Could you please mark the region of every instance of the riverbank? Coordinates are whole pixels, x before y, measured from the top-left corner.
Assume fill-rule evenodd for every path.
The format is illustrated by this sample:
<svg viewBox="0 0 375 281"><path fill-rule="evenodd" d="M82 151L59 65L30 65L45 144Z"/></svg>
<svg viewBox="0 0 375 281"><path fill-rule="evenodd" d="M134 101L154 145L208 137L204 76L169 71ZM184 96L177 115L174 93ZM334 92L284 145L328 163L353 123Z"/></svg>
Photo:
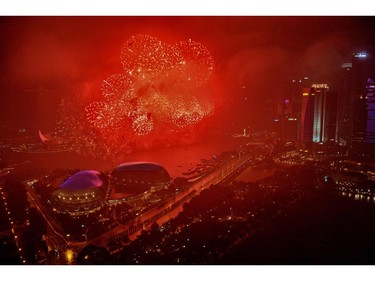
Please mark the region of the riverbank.
<svg viewBox="0 0 375 281"><path fill-rule="evenodd" d="M214 141L205 141L189 145L178 146L166 148L161 148L148 151L141 151L123 155L120 160L115 161L86 157L72 151L68 151L52 153L27 153L8 151L2 153L4 160L11 164L26 163L22 165L22 169L32 168L35 169L43 169L47 172L51 172L55 169L69 169L92 170L104 171L109 170L124 162L132 162L136 161L155 162L161 164L169 173L172 178L183 176L183 173L197 166L204 159L211 159L218 156L223 152L232 150L241 145L246 143L246 139L239 139L230 138Z"/></svg>

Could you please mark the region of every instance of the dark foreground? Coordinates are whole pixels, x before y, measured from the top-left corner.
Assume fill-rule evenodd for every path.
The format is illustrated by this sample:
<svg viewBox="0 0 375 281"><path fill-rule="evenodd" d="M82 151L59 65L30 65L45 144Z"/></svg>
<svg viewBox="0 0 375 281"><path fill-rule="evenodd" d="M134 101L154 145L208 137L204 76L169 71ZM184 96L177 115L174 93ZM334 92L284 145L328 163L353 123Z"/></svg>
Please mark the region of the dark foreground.
<svg viewBox="0 0 375 281"><path fill-rule="evenodd" d="M254 183L237 182L212 187L203 192L184 207L184 211L177 217L162 227L155 225L150 231L146 231L138 238L110 261L115 264L174 264L249 265L371 265L375 263L375 228L373 224L375 217L375 204L340 196L336 190L321 182L322 175L318 169L306 167L296 167L276 173L272 176Z"/></svg>
<svg viewBox="0 0 375 281"><path fill-rule="evenodd" d="M120 252L112 255L104 248L90 245L82 250L76 258L76 264L158 265L371 265L375 264L375 225L375 203L355 200L347 197L341 197L332 183L328 184L323 179L325 174L323 170L314 166L299 166L275 171L271 176L254 182L243 182L232 179L204 190L197 196L183 206L183 211L176 217L161 226L154 224L149 230L143 230L137 239L130 242L126 236L127 242ZM27 206L26 193L18 192L15 200L6 200L9 204L5 205L4 197L0 205L0 221L2 227L9 225L7 209L12 210L9 214L21 222L13 234L13 228L0 229L1 246L0 264L22 264L20 253L31 263L36 253L48 252L43 237L45 230L43 219L38 217L35 209L30 207L27 224L24 212L15 212ZM14 188L22 186L12 184ZM44 264L49 264L45 258Z"/></svg>
<svg viewBox="0 0 375 281"><path fill-rule="evenodd" d="M307 194L287 211L285 216L256 233L228 254L221 263L225 264L284 265L288 264L294 265L375 265L375 227L373 223L375 219L375 204L357 201L344 197L339 197L329 192L315 192Z"/></svg>
<svg viewBox="0 0 375 281"><path fill-rule="evenodd" d="M139 238L123 248L121 252L107 259L103 258L99 263L106 261L112 264L145 264L226 265L366 265L375 263L375 245L374 240L375 228L372 224L375 218L375 204L342 197L332 188L321 183L322 174L318 170L310 167L296 167L277 172L273 175L257 182L238 182L213 186L196 197L188 204L184 205L184 210L179 216L162 226L155 225L148 231L143 231ZM88 264L85 261L78 259L78 263Z"/></svg>

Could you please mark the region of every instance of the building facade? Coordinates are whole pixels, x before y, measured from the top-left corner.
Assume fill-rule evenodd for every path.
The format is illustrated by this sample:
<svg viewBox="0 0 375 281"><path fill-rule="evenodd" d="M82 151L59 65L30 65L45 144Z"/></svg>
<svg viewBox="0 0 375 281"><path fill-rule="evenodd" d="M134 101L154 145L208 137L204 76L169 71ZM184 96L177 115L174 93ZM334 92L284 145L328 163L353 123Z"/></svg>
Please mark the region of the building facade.
<svg viewBox="0 0 375 281"><path fill-rule="evenodd" d="M367 145L375 143L374 136L374 125L373 121L374 111L374 87L373 80L375 73L375 67L374 60L371 54L364 51L353 52L351 62L345 63L341 66L342 74L340 84L341 85L338 103L338 136L340 144L348 147L352 154L359 155L365 153Z"/></svg>
<svg viewBox="0 0 375 281"><path fill-rule="evenodd" d="M367 87L366 85L367 93L366 97L367 107L367 114L366 139L366 143L371 144L375 144L375 82L373 79L369 78L367 82Z"/></svg>
<svg viewBox="0 0 375 281"><path fill-rule="evenodd" d="M301 110L299 124L299 142L303 147L307 147L314 143L321 143L336 142L337 138L337 114L337 96L335 92L330 92L327 84L313 84L312 86L303 90L301 98Z"/></svg>

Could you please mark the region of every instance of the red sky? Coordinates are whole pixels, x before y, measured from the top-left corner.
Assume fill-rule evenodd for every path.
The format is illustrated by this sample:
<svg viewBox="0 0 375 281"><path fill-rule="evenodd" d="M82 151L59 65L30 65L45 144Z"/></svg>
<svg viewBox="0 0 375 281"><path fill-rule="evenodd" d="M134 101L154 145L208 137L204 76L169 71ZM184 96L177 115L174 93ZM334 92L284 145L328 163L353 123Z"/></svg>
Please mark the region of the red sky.
<svg viewBox="0 0 375 281"><path fill-rule="evenodd" d="M312 83L326 82L335 85L335 75L342 63L348 61L353 50L370 48L370 42L375 42L373 29L374 17L228 17L193 17L0 17L0 61L2 68L1 82L3 103L1 119L5 124L9 113L22 97L22 91L40 86L64 92L76 91L87 97L100 95L100 83L111 74L121 72L120 55L122 44L132 36L139 33L151 35L171 44L190 38L205 45L213 55L216 65L215 73L207 87L216 100L225 116L231 115L236 122L257 124L272 114L275 100L282 95L286 94L289 80L303 76L309 76Z"/></svg>

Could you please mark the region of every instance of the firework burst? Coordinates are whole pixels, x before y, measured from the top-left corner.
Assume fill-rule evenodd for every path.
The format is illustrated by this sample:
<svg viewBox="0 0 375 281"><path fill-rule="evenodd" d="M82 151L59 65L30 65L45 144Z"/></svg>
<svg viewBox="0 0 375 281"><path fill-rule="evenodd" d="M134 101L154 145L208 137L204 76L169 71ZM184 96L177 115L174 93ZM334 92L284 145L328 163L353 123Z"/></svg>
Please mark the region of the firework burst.
<svg viewBox="0 0 375 281"><path fill-rule="evenodd" d="M201 122L204 118L213 114L214 108L213 103L203 103L195 93L197 89L205 84L212 74L214 69L214 61L207 48L200 43L190 40L179 42L173 45L165 43L154 37L140 34L132 37L123 45L120 58L124 73L118 74L113 74L102 82L102 98L84 106L85 118L87 125L84 129L91 138L89 142L92 146L99 147L105 151L124 150L129 143L142 142L148 136L159 137L164 139L168 138L168 129L175 132L189 126L193 126ZM98 140L101 144L97 144Z"/></svg>

